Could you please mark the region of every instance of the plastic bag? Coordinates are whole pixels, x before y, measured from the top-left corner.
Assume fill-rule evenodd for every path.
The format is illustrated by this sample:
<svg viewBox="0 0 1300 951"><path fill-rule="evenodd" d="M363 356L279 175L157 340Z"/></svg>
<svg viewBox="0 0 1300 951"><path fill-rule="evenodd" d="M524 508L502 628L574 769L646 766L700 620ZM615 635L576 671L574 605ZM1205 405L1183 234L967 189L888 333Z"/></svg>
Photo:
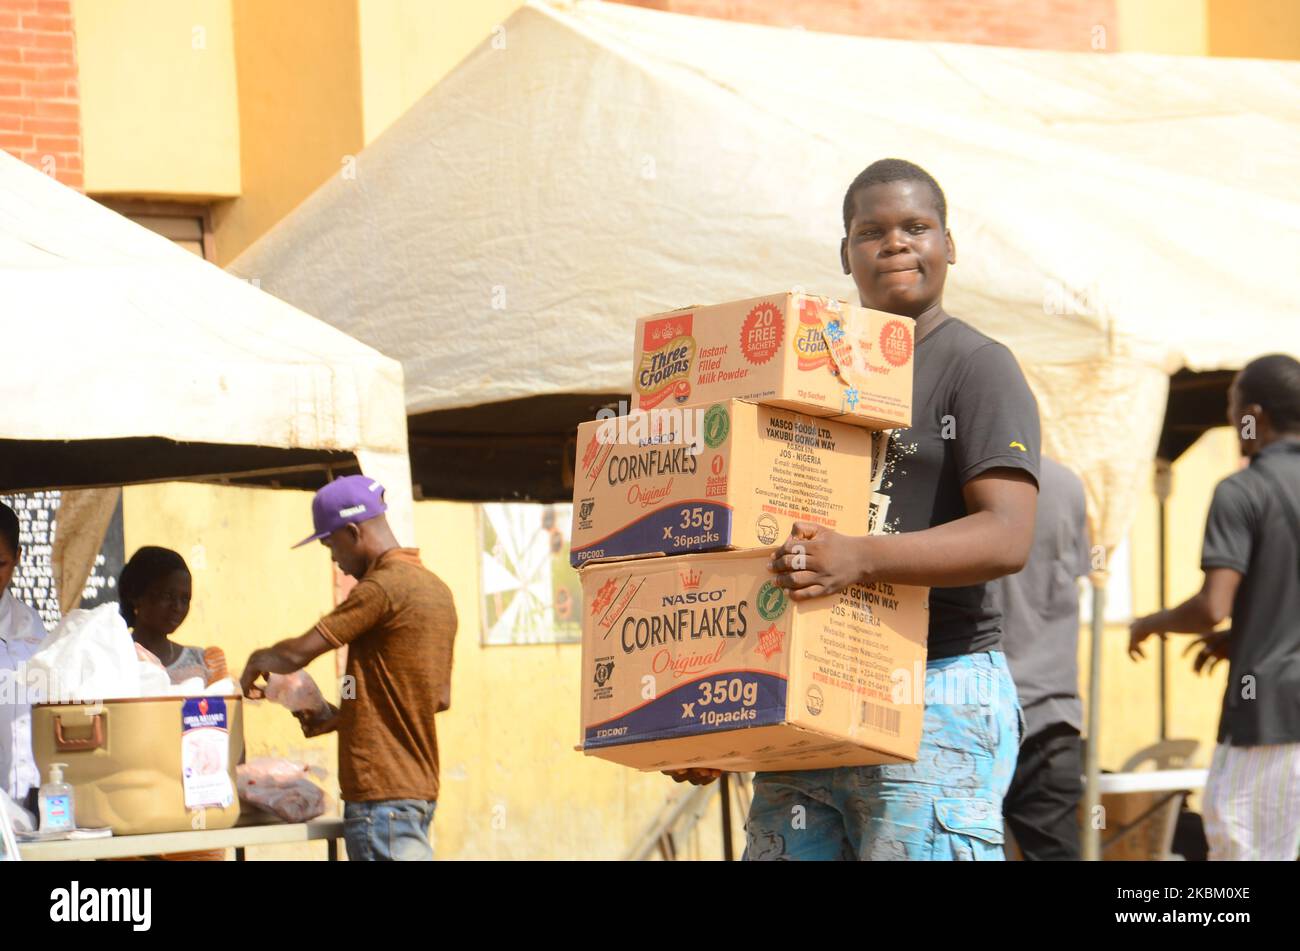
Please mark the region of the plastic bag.
<svg viewBox="0 0 1300 951"><path fill-rule="evenodd" d="M220 680L216 681L209 684L200 691L203 695L210 696L228 696L241 693L236 682L231 677L226 677Z"/></svg>
<svg viewBox="0 0 1300 951"><path fill-rule="evenodd" d="M36 818L22 806L17 803L8 795L4 789L0 789L0 821L4 822L15 832L22 832L29 833L35 831L36 825Z"/></svg>
<svg viewBox="0 0 1300 951"><path fill-rule="evenodd" d="M191 677L174 684L169 681L158 695L185 696L198 696L206 694L206 687L203 677Z"/></svg>
<svg viewBox="0 0 1300 951"><path fill-rule="evenodd" d="M174 685L160 659L134 641L116 603L109 603L87 610L80 609L67 613L44 647L26 664L26 683L35 702L90 702L113 699L142 697L229 695L239 691L229 676L209 686L200 678L192 678Z"/></svg>
<svg viewBox="0 0 1300 951"><path fill-rule="evenodd" d="M316 713L327 710L328 704L315 682L305 670L299 670L286 675L268 674L264 691L266 698L295 712L306 711Z"/></svg>
<svg viewBox="0 0 1300 951"><path fill-rule="evenodd" d="M33 817L11 799L4 790L0 788L0 862L22 861L15 832L32 832L34 825Z"/></svg>
<svg viewBox="0 0 1300 951"><path fill-rule="evenodd" d="M139 682L137 688L137 696L144 696L165 695L170 691L171 685L170 677L160 659L151 652L135 642L135 649L139 664L138 668Z"/></svg>
<svg viewBox="0 0 1300 951"><path fill-rule="evenodd" d="M259 757L237 766L237 787L241 802L271 813L286 822L305 822L320 815L325 811L327 799L326 793L309 778L313 774L322 775L323 771L281 758Z"/></svg>
<svg viewBox="0 0 1300 951"><path fill-rule="evenodd" d="M116 603L106 603L90 610L79 609L69 612L58 625L47 643L27 664L27 681L32 695L43 701L77 702L141 696L141 671L149 665L138 658L134 642ZM166 681L165 671L160 671Z"/></svg>

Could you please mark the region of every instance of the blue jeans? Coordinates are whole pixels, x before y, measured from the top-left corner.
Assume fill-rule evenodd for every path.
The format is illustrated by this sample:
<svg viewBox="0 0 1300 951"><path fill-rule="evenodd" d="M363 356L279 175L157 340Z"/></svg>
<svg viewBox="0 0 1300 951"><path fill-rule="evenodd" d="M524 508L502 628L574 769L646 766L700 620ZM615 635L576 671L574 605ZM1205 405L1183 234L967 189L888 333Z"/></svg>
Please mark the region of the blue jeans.
<svg viewBox="0 0 1300 951"><path fill-rule="evenodd" d="M345 802L344 819L344 837L349 861L432 861L433 855L429 832L437 802L411 799Z"/></svg>
<svg viewBox="0 0 1300 951"><path fill-rule="evenodd" d="M917 763L756 774L747 826L746 860L1003 860L1002 803L1014 774L1024 722L1004 653L997 651L930 661L926 669L924 726Z"/></svg>

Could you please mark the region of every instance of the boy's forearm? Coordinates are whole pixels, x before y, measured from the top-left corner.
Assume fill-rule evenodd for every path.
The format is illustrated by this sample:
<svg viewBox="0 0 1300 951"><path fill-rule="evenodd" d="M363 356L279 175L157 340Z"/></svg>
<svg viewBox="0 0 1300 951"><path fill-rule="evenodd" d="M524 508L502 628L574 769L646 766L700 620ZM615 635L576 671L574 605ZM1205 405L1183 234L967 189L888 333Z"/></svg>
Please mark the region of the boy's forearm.
<svg viewBox="0 0 1300 951"><path fill-rule="evenodd" d="M1029 546L1007 536L1014 534L994 512L979 512L927 530L891 535L866 536L859 539L863 581L881 580L895 583L936 587L954 587L982 583L1019 571L1023 566Z"/></svg>

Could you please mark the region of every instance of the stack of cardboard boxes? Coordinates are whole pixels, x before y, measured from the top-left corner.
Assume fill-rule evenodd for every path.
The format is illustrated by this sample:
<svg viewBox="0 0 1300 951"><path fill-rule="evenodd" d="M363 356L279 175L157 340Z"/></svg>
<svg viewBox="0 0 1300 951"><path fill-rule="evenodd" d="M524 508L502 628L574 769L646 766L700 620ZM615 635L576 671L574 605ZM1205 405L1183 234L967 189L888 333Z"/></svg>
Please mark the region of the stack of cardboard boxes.
<svg viewBox="0 0 1300 951"><path fill-rule="evenodd" d="M690 308L637 321L631 412L585 423L578 430L571 551L583 585L582 749L588 754L647 770L707 767L734 770L791 770L915 760L921 731L924 676L928 589L878 583L853 585L835 595L795 602L767 567L795 521L815 522L846 534L864 535L882 515L879 493L887 429L911 425L913 321L793 292L715 306Z"/></svg>

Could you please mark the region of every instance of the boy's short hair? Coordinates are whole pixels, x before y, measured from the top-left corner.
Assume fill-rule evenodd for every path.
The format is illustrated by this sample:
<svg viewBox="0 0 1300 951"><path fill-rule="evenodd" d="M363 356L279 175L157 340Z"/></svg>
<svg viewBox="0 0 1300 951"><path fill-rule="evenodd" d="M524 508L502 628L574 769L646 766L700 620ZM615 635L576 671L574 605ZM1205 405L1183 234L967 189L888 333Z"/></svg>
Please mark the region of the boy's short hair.
<svg viewBox="0 0 1300 951"><path fill-rule="evenodd" d="M870 186L898 181L911 181L923 183L931 189L941 226L946 228L946 200L943 192L937 181L921 167L906 160L890 158L874 162L857 175L845 193L843 205L844 233L848 234L854 210L854 197L857 191Z"/></svg>
<svg viewBox="0 0 1300 951"><path fill-rule="evenodd" d="M1300 360L1285 354L1271 354L1251 360L1237 375L1236 385L1243 404L1258 404L1267 412L1274 427L1282 433L1300 433Z"/></svg>
<svg viewBox="0 0 1300 951"><path fill-rule="evenodd" d="M13 552L17 554L20 547L20 524L17 514L6 504L0 501L0 537L6 541Z"/></svg>

